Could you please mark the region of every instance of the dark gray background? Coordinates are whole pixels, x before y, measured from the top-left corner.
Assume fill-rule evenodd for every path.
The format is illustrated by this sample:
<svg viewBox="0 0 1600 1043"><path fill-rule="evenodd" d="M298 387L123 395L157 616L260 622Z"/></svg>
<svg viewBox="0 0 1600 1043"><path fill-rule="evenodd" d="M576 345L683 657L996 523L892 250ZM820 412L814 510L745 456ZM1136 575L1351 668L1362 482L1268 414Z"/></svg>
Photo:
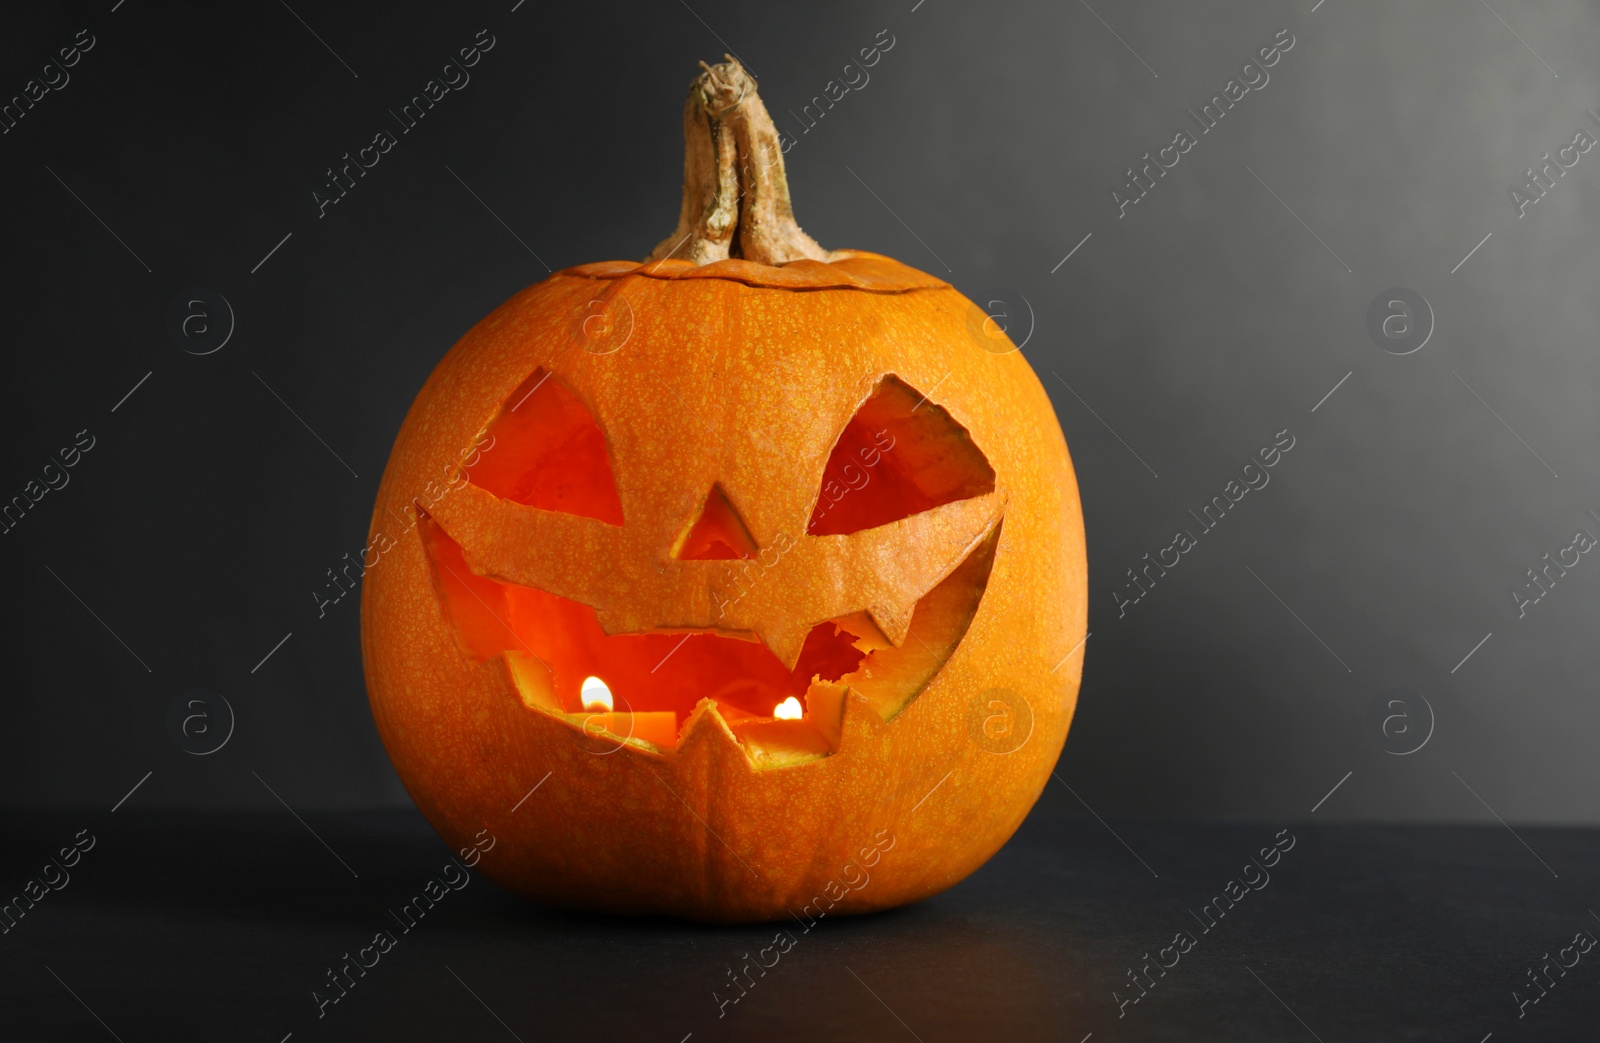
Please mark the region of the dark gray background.
<svg viewBox="0 0 1600 1043"><path fill-rule="evenodd" d="M0 405L0 499L10 498L85 427L97 445L0 545L8 608L0 804L109 806L149 772L137 799L149 805L279 806L257 776L298 808L405 803L370 721L360 671L356 598L316 614L325 571L362 547L377 481L404 411L439 357L474 321L550 268L643 255L675 223L681 162L679 107L695 61L738 49L782 128L801 139L787 157L799 218L824 245L886 252L973 293L1000 285L1031 302L1037 325L1024 350L1056 402L1078 472L1089 538L1091 629L1080 707L1058 772L1102 816L1281 818L1318 818L1595 821L1599 567L1588 558L1520 620L1508 591L1597 511L1597 150L1519 220L1507 190L1581 127L1600 137L1600 14L1581 2L1138 3L813 5L637 4L292 5L327 46L279 2L233 8L106 1L9 9L0 43L0 92L10 96L83 27L97 44L0 144L6 230L0 277L7 356ZM498 40L471 76L320 220L311 191L483 27ZM1125 619L1111 592L1283 428L1297 446ZM1298 41L1251 93L1122 219L1109 194L1283 27ZM190 757L165 732L169 704L194 685L225 695L239 715L233 740L212 757ZM227 295L238 321L228 346L205 358L184 354L166 334L168 305L196 285ZM1366 722L1372 699L1394 686L1425 694L1438 718L1431 741L1409 757L1380 751ZM1367 336L1368 302L1397 285L1430 301L1437 328L1421 352L1391 356ZM885 27L896 41L870 75L806 135L790 117Z"/></svg>

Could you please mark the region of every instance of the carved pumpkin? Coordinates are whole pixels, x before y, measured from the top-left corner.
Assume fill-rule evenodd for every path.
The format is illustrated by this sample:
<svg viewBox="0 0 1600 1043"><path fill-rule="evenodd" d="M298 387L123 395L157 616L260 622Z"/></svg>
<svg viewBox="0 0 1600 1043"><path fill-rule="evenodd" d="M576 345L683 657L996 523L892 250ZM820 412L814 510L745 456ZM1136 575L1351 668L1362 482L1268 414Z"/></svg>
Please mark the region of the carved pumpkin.
<svg viewBox="0 0 1600 1043"><path fill-rule="evenodd" d="M746 72L732 59L695 79L685 111L686 178L682 224L644 263L606 262L565 270L518 294L471 329L437 367L404 421L378 494L363 602L363 646L372 711L395 768L418 806L451 846L484 851L479 867L506 888L549 903L730 922L860 912L919 900L958 883L1001 847L1036 800L1063 745L1076 699L1087 615L1082 515L1067 449L1045 392L1006 334L948 284L875 253L823 250L793 223L777 136Z"/></svg>

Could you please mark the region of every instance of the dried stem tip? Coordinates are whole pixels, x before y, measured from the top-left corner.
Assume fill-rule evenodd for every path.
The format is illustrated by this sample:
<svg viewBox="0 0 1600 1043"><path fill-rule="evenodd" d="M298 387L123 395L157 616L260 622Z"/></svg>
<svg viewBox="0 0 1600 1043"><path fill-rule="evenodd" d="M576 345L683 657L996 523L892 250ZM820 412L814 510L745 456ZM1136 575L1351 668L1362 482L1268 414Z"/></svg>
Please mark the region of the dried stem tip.
<svg viewBox="0 0 1600 1043"><path fill-rule="evenodd" d="M828 261L831 254L800 229L793 215L778 132L758 95L754 79L734 57L725 54L726 63L712 67L701 61L702 73L692 80L684 111L685 158L683 200L677 229L651 252L646 261L675 257L701 265L732 257L775 266L803 258Z"/></svg>

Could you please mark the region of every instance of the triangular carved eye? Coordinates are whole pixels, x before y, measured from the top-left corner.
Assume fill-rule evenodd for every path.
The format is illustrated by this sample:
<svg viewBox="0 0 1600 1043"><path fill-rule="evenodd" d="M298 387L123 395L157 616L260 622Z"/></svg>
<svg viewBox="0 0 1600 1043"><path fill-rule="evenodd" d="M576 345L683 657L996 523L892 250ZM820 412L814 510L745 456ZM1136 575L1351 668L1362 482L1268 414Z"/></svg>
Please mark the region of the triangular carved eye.
<svg viewBox="0 0 1600 1043"><path fill-rule="evenodd" d="M680 560L722 560L752 558L757 554L757 547L746 526L719 485L713 485L698 515L678 539L673 549L673 557Z"/></svg>
<svg viewBox="0 0 1600 1043"><path fill-rule="evenodd" d="M604 436L592 415L570 390L560 384L546 369L539 368L511 394L479 440L478 459L465 470L470 482L501 498L543 509L590 517L617 526L624 522Z"/></svg>
<svg viewBox="0 0 1600 1043"><path fill-rule="evenodd" d="M821 491L806 530L811 536L842 535L883 525L944 504L994 491L995 473L966 430L940 407L893 375L885 377L841 433L825 467Z"/></svg>

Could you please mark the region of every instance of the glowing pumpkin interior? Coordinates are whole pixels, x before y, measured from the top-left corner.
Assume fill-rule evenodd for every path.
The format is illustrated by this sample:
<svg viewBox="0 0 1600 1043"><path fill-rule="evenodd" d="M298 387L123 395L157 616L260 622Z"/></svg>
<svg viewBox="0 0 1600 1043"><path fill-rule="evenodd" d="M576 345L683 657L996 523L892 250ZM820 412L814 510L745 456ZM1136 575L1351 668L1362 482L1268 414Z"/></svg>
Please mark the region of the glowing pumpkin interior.
<svg viewBox="0 0 1600 1043"><path fill-rule="evenodd" d="M967 630L987 583L999 532L998 523L918 599L905 638L893 644L865 612L812 623L798 660L790 669L755 634L703 629L606 634L590 605L472 571L467 552L431 517L419 526L443 606L465 654L478 661L502 659L527 709L563 718L576 729L658 754L675 746L679 731L701 700L710 700L758 767L786 766L825 756L837 748L845 690L855 690L886 720L903 710L941 669ZM950 502L994 491L995 473L966 430L929 399L893 376L884 378L837 437L803 538L844 535L883 525ZM483 431L493 447L466 469L467 481L503 500L625 525L604 431L578 398L547 370L539 369L511 394ZM670 551L674 560L727 561L730 568L762 569L770 566L727 492L714 484ZM614 714L586 710L585 685L598 679L614 701Z"/></svg>

